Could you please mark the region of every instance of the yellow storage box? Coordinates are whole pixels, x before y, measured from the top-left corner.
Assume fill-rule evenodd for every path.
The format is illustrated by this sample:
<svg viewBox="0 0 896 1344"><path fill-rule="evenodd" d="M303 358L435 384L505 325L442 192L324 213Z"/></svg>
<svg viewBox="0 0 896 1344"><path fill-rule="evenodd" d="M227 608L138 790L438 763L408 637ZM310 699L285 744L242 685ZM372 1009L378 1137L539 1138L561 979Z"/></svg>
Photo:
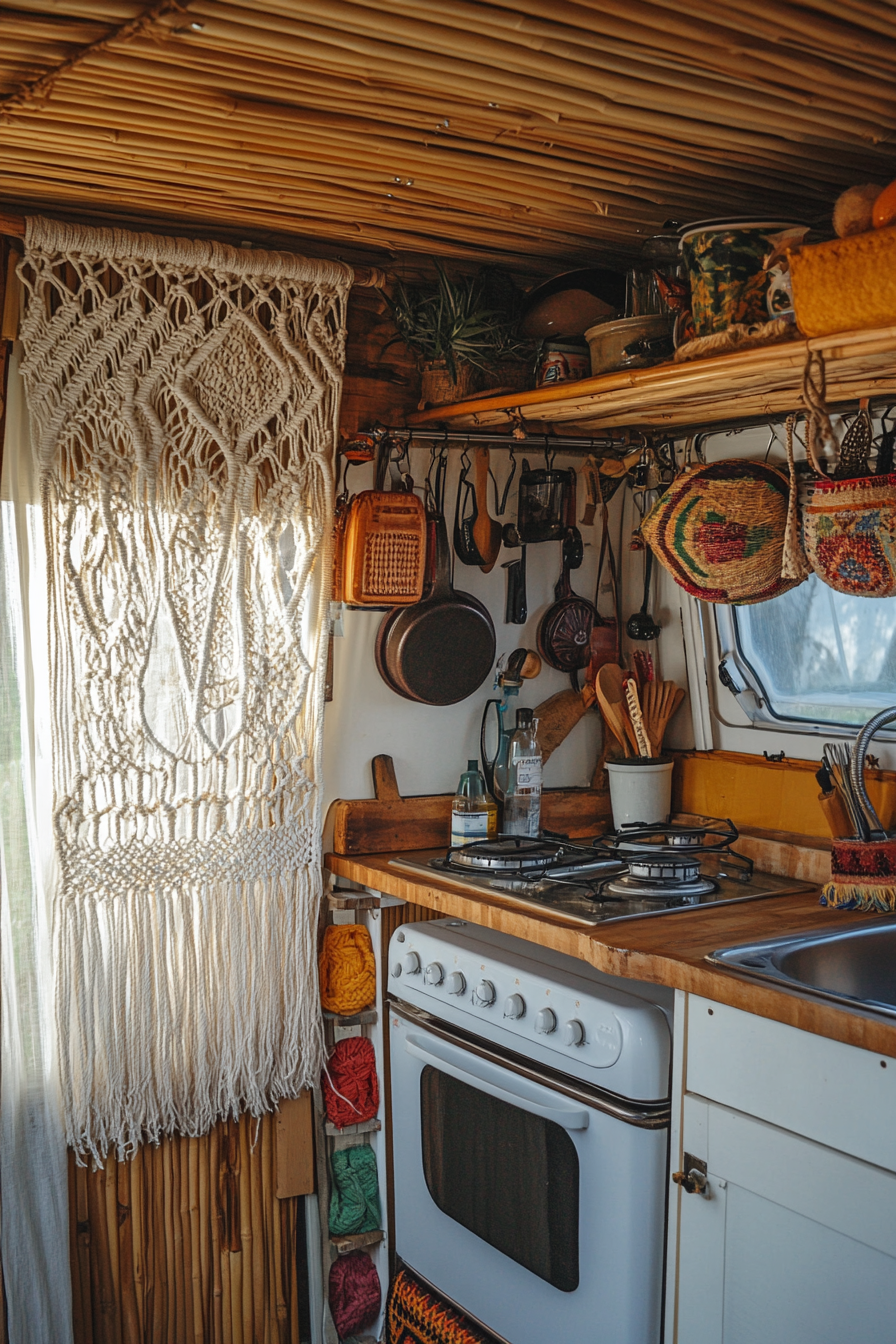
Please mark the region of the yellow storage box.
<svg viewBox="0 0 896 1344"><path fill-rule="evenodd" d="M896 226L807 247L789 256L796 321L801 331L808 337L824 336L840 332L896 325Z"/></svg>

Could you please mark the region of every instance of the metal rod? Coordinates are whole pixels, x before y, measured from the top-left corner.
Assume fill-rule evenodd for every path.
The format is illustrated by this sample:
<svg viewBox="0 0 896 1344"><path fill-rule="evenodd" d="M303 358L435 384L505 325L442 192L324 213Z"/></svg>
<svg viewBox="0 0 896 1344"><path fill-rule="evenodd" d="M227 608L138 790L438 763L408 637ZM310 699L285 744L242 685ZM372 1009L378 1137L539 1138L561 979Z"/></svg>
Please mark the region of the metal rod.
<svg viewBox="0 0 896 1344"><path fill-rule="evenodd" d="M470 431L462 430L399 427L382 430L378 425L377 431L396 438L409 437L408 443L444 443L448 445L462 446L469 443L498 448L512 448L518 452L540 452L545 448L556 451L589 453L593 450L610 450L633 446L642 441L640 435L634 440L624 430L615 435L608 434L589 436L557 436L541 433L532 433L518 439L511 433L491 433L481 430Z"/></svg>

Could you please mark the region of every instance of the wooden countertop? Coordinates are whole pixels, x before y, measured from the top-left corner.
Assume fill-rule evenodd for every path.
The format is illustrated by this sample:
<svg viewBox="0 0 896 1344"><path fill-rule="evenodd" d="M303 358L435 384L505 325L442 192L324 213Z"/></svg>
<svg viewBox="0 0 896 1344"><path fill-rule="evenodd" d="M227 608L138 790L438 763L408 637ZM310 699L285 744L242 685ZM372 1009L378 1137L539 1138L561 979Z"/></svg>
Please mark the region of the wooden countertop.
<svg viewBox="0 0 896 1344"><path fill-rule="evenodd" d="M324 863L334 874L412 903L520 937L578 958L607 973L685 990L762 1016L891 1057L896 1057L896 1023L874 1013L843 1008L812 996L766 984L708 964L703 958L717 948L795 933L805 933L871 921L882 917L831 910L818 905L818 890L727 905L709 906L581 928L559 921L549 913L520 912L498 896L473 896L434 879L412 877L388 866L394 854L347 857L329 854ZM425 858L427 853L405 857Z"/></svg>

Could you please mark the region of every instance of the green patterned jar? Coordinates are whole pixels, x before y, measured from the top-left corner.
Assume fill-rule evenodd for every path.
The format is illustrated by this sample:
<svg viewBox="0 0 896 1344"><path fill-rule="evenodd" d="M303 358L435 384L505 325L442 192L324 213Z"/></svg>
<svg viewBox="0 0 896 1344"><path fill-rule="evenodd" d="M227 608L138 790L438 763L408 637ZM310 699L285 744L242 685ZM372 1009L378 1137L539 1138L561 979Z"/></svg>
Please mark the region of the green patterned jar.
<svg viewBox="0 0 896 1344"><path fill-rule="evenodd" d="M691 290L691 306L696 337L701 337L720 332L735 324L753 325L769 321L766 298L770 275L763 269L764 259L771 250L769 236L796 225L791 221L736 221L716 220L697 223L682 230L681 248L688 272Z"/></svg>

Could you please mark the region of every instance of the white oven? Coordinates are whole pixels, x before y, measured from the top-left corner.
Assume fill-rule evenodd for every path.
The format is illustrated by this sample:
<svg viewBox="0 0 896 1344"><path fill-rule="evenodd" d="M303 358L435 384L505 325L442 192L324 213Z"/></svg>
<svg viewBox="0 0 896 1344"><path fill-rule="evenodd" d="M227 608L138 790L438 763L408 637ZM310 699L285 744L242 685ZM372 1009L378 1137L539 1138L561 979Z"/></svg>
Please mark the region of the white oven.
<svg viewBox="0 0 896 1344"><path fill-rule="evenodd" d="M655 986L637 986L601 975L581 962L461 921L443 920L405 926L394 933L390 949L390 1032L396 1252L404 1262L465 1312L510 1344L658 1344L660 1335L667 1156L671 994Z"/></svg>

